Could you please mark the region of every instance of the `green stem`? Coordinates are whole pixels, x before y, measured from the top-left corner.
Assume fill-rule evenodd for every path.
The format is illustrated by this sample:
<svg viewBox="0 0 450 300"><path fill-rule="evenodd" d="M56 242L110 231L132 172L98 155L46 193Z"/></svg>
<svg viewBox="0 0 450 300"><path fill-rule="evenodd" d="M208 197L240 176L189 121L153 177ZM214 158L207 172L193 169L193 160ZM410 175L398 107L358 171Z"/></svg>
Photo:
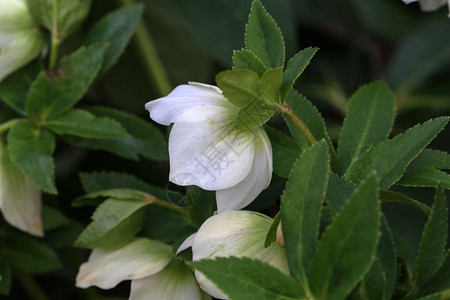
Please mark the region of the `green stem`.
<svg viewBox="0 0 450 300"><path fill-rule="evenodd" d="M134 42L138 51L142 57L144 61L145 66L149 76L154 82L158 91L161 96L166 96L172 90L172 86L170 82L167 74L161 61L159 57L155 46L150 34L143 20L141 20L136 27L135 38ZM119 0L124 5L130 5L136 2L133 0Z"/></svg>
<svg viewBox="0 0 450 300"><path fill-rule="evenodd" d="M156 204L165 207L183 215L186 215L187 213L185 210L176 205L166 201L161 200L151 195L147 194L146 196L147 200L147 204Z"/></svg>
<svg viewBox="0 0 450 300"><path fill-rule="evenodd" d="M49 300L49 298L44 291L38 284L32 276L26 273L15 268L13 268L13 272L14 278L18 281L30 298L30 299L37 300Z"/></svg>
<svg viewBox="0 0 450 300"><path fill-rule="evenodd" d="M290 118L294 123L301 131L311 146L315 144L317 142L314 136L308 127L303 121L302 119L295 114L287 103L283 105L279 104L275 104L275 108L281 113Z"/></svg>
<svg viewBox="0 0 450 300"><path fill-rule="evenodd" d="M57 1L53 0L53 17L52 21L51 40L50 58L49 61L49 69L53 69L55 66L57 62L58 56L58 49L60 42L58 28L58 12Z"/></svg>
<svg viewBox="0 0 450 300"><path fill-rule="evenodd" d="M9 129L15 124L22 121L25 121L25 119L21 118L17 119L13 119L6 122L2 124L0 124L0 134Z"/></svg>

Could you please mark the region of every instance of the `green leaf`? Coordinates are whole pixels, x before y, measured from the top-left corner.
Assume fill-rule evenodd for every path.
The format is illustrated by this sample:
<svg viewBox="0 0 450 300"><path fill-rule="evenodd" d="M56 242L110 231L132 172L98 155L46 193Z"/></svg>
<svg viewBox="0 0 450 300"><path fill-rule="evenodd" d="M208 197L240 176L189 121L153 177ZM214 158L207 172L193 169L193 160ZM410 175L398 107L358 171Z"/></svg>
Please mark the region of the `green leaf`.
<svg viewBox="0 0 450 300"><path fill-rule="evenodd" d="M284 40L281 31L272 17L267 12L260 2L259 0L253 0L248 22L245 31L245 44L246 48L254 53L264 64L268 68L276 68L284 65L285 53L285 49Z"/></svg>
<svg viewBox="0 0 450 300"><path fill-rule="evenodd" d="M415 285L419 288L424 285L429 278L436 272L444 259L448 228L448 210L444 193L444 189L439 185L436 191L435 200L430 214L424 228L420 242L416 260L416 268Z"/></svg>
<svg viewBox="0 0 450 300"><path fill-rule="evenodd" d="M124 128L116 121L102 117L97 117L86 111L79 109L73 109L53 119L46 123L46 127L52 130L57 134L62 135L69 134L82 137L102 139L128 137L128 134Z"/></svg>
<svg viewBox="0 0 450 300"><path fill-rule="evenodd" d="M100 204L106 198L110 198L120 200L134 200L144 202L148 199L151 200L150 198L151 196L145 193L136 190L130 189L108 189L104 190L98 191L81 196L77 198L72 202L72 206L79 207L87 205L92 205L96 206Z"/></svg>
<svg viewBox="0 0 450 300"><path fill-rule="evenodd" d="M42 210L43 229L46 231L54 229L61 227L70 223L70 220L63 214L58 210L53 208L46 205L43 205Z"/></svg>
<svg viewBox="0 0 450 300"><path fill-rule="evenodd" d="M309 63L312 58L318 50L318 48L306 48L297 53L295 56L290 59L287 65L286 69L283 74L283 80L281 90L281 98L282 100L286 98L289 92L297 79L303 72Z"/></svg>
<svg viewBox="0 0 450 300"><path fill-rule="evenodd" d="M343 206L353 193L356 188L356 186L354 183L346 181L346 180L334 174L330 174L326 194L326 198L331 206L336 212L340 211Z"/></svg>
<svg viewBox="0 0 450 300"><path fill-rule="evenodd" d="M4 247L5 254L10 262L18 268L26 272L37 273L46 272L58 269L62 267L62 265L55 251L37 239L21 233L16 233L7 239L5 243L5 249Z"/></svg>
<svg viewBox="0 0 450 300"><path fill-rule="evenodd" d="M433 169L421 168L419 169L414 169L404 173L403 177L396 183L399 185L418 187L437 187L439 183L446 189L450 189L450 175L447 173L439 170Z"/></svg>
<svg viewBox="0 0 450 300"><path fill-rule="evenodd" d="M415 207L421 210L424 214L428 216L430 214L431 210L427 205L418 201L408 197L405 195L401 193L390 191L380 191L380 200L384 203L390 203L390 202L407 204Z"/></svg>
<svg viewBox="0 0 450 300"><path fill-rule="evenodd" d="M450 298L450 289L446 289L446 290L441 292L430 295L423 297L417 299L421 300L445 300Z"/></svg>
<svg viewBox="0 0 450 300"><path fill-rule="evenodd" d="M71 247L79 235L80 235L84 228L85 227L76 222L70 222L69 224L53 229L45 233L44 241L50 246L57 249L67 247Z"/></svg>
<svg viewBox="0 0 450 300"><path fill-rule="evenodd" d="M290 272L301 284L305 288L307 284L305 276L315 252L319 232L320 214L320 209L324 199L327 182L329 166L329 160L326 142L322 140L303 152L292 168L286 187L281 199L281 208L282 220L281 220L283 235Z"/></svg>
<svg viewBox="0 0 450 300"><path fill-rule="evenodd" d="M148 159L155 160L168 160L168 151L167 140L164 134L151 123L136 116L129 113L107 107L97 106L93 106L91 107L86 107L85 109L97 116L113 119L120 123L126 129L130 136L126 138L116 139L117 142L122 143L136 153Z"/></svg>
<svg viewBox="0 0 450 300"><path fill-rule="evenodd" d="M258 83L260 79L257 73L250 70L237 69L239 70L229 70L221 72L216 75L216 82L218 86L222 91L225 97L231 102L238 107L246 107L252 102L258 99Z"/></svg>
<svg viewBox="0 0 450 300"><path fill-rule="evenodd" d="M429 149L424 149L408 166L405 172L406 173L415 169L420 169L424 168L433 169L433 168L440 169L450 169L450 156L448 153L441 151Z"/></svg>
<svg viewBox="0 0 450 300"><path fill-rule="evenodd" d="M27 122L18 122L10 130L8 136L8 147L11 159L39 188L49 193L57 194L57 192L54 180L54 164L52 156L55 146L55 138L53 134L44 129L35 129Z"/></svg>
<svg viewBox="0 0 450 300"><path fill-rule="evenodd" d="M204 274L222 290L230 299L241 300L264 300L299 299L304 297L304 293L293 279L279 270L261 261L243 257L241 258L229 257L227 258L217 258L214 260L205 260L192 262L192 266Z"/></svg>
<svg viewBox="0 0 450 300"><path fill-rule="evenodd" d="M351 181L358 182L363 178L375 170L380 180L380 189L387 189L399 180L404 171L409 164L436 136L444 127L448 121L448 117L443 117L434 119L408 129L405 133L398 135L392 139L380 143L371 147L353 162L345 174L345 178Z"/></svg>
<svg viewBox="0 0 450 300"><path fill-rule="evenodd" d="M281 214L282 213L278 212L273 220L268 232L267 233L264 245L265 249L266 248L270 247L276 240L277 236L278 226L281 220Z"/></svg>
<svg viewBox="0 0 450 300"><path fill-rule="evenodd" d="M262 76L266 70L266 68L262 61L252 52L250 50L244 49L240 49L242 50L234 50L233 53L233 69L245 69L250 70L256 73L260 76Z"/></svg>
<svg viewBox="0 0 450 300"><path fill-rule="evenodd" d="M24 67L10 75L0 82L0 99L6 104L20 114L24 116L26 115L25 108L26 100L28 91L32 83L40 70L39 63L33 62Z"/></svg>
<svg viewBox="0 0 450 300"><path fill-rule="evenodd" d="M283 79L283 69L284 68L280 67L275 69L268 69L261 77L261 79L258 84L259 95L263 98L263 101L267 104L273 103L273 102L277 103L281 103L280 98L280 90Z"/></svg>
<svg viewBox="0 0 450 300"><path fill-rule="evenodd" d="M331 162L331 168L335 173L339 173L339 163L332 143L326 130L325 123L321 115L315 106L307 99L296 91L292 89L287 98L286 101L296 115L299 116L308 127L314 136L316 140L326 139L328 145ZM309 144L301 131L291 120L286 117L284 117L292 136L297 143L304 149L308 148Z"/></svg>
<svg viewBox="0 0 450 300"><path fill-rule="evenodd" d="M335 218L333 222L323 234L312 263L309 275L311 290L316 298L329 300L345 298L369 270L375 256L379 237L380 209L376 176L372 175L363 181Z"/></svg>
<svg viewBox="0 0 450 300"><path fill-rule="evenodd" d="M377 249L376 257L371 268L362 282L359 288L360 293L364 295L366 299L371 299L375 300L384 299L391 299L393 293L395 288L397 271L395 266L397 265L395 247L389 226L384 216L383 215L381 225L381 235Z"/></svg>
<svg viewBox="0 0 450 300"><path fill-rule="evenodd" d="M101 69L99 72L100 75L104 74L109 68L115 64L125 48L134 32L136 26L141 17L143 10L143 5L128 5L109 14L93 26L87 34L84 44L88 46L97 43L107 43L111 46L106 50Z"/></svg>
<svg viewBox="0 0 450 300"><path fill-rule="evenodd" d="M417 296L423 296L434 293L450 289L450 252L448 249L443 261L437 270L418 292Z"/></svg>
<svg viewBox="0 0 450 300"><path fill-rule="evenodd" d="M288 179L292 166L299 156L302 150L298 144L289 137L280 131L272 127L266 125L264 127L267 134L269 136L272 148L273 158L273 171L278 175Z"/></svg>
<svg viewBox="0 0 450 300"><path fill-rule="evenodd" d="M60 62L59 67L53 70L45 71L41 72L31 86L27 99L26 108L27 114L34 122L43 123L47 120L52 119L62 114L69 109L82 98L92 83L101 66L103 56L108 46L102 45L94 45L87 48L83 47L70 55L63 58Z"/></svg>
<svg viewBox="0 0 450 300"><path fill-rule="evenodd" d="M340 132L337 152L341 167L341 171L345 172L353 161L357 158L373 144L377 144L387 139L392 128L395 114L395 102L393 93L383 81L377 81L361 87L350 99L347 110L347 114Z"/></svg>
<svg viewBox="0 0 450 300"><path fill-rule="evenodd" d="M141 229L144 213L143 207L152 202L146 200L126 199L110 199L105 201L97 208L92 217L93 221L88 226L81 234L75 242L73 246L93 249L98 248L108 249L121 246L133 238L136 233Z"/></svg>
<svg viewBox="0 0 450 300"><path fill-rule="evenodd" d="M3 255L1 256L0 257L0 294L3 295L9 295L12 281L11 267L10 266L4 255Z"/></svg>

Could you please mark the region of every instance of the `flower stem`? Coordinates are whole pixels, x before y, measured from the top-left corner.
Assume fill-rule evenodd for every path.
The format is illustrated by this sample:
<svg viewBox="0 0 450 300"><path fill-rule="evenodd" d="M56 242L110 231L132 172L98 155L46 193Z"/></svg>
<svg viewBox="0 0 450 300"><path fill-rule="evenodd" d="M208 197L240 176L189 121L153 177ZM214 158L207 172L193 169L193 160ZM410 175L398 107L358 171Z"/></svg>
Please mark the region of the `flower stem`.
<svg viewBox="0 0 450 300"><path fill-rule="evenodd" d="M294 123L301 131L305 137L311 147L313 145L317 142L314 136L308 127L300 117L295 114L287 103L284 103L284 105L280 104L275 104L275 108L281 113L291 119Z"/></svg>
<svg viewBox="0 0 450 300"><path fill-rule="evenodd" d="M19 118L17 119L13 119L6 122L2 124L0 124L0 134L5 131L9 129L14 125L19 122L24 121L25 121L25 119Z"/></svg>
<svg viewBox="0 0 450 300"><path fill-rule="evenodd" d="M55 66L57 62L58 56L58 49L60 42L58 28L58 1L54 0L53 1L53 17L52 21L51 38L51 45L50 54L49 65L49 69L53 69Z"/></svg>
<svg viewBox="0 0 450 300"><path fill-rule="evenodd" d="M166 96L172 90L172 86L170 82L166 71L158 55L155 45L147 28L143 20L141 20L137 25L135 33L135 38L134 42L136 47L144 61L145 66L149 76L154 82L158 91L161 96ZM134 4L135 0L119 0L124 5L129 5Z"/></svg>
<svg viewBox="0 0 450 300"><path fill-rule="evenodd" d="M151 195L147 194L146 196L147 200L147 204L156 204L172 210L180 214L185 215L188 213L183 209L176 205L162 200L155 197Z"/></svg>
<svg viewBox="0 0 450 300"><path fill-rule="evenodd" d="M31 299L36 300L49 300L49 298L44 291L38 284L33 277L25 272L19 270L15 268L13 268L13 272L14 278L16 278L25 291Z"/></svg>

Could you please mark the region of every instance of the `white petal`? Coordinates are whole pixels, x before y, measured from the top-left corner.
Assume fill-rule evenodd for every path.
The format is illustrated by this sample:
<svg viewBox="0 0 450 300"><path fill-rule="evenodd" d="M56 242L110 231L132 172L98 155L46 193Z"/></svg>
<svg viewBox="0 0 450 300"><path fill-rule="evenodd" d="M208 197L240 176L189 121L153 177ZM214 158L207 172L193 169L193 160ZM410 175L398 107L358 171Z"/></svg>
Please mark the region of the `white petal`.
<svg viewBox="0 0 450 300"><path fill-rule="evenodd" d="M419 0L420 8L421 6L422 11L427 11L425 12L433 11L438 9L442 6L448 1L446 0Z"/></svg>
<svg viewBox="0 0 450 300"><path fill-rule="evenodd" d="M169 300L173 299L180 300L200 300L205 299L204 294L200 289L196 281L192 272L184 263L176 259L175 259L163 270L155 275L132 281L131 288L130 300L140 300L144 299L153 300Z"/></svg>
<svg viewBox="0 0 450 300"><path fill-rule="evenodd" d="M206 190L215 190L228 188L235 185L244 179L250 171L253 160L253 133L249 131L238 132L232 128L235 117L235 111L222 107L205 106L192 108L181 114L172 129L169 139L170 173L169 180L179 185L196 185Z"/></svg>
<svg viewBox="0 0 450 300"><path fill-rule="evenodd" d="M405 4L409 4L413 2L417 2L419 0L402 0Z"/></svg>
<svg viewBox="0 0 450 300"><path fill-rule="evenodd" d="M35 25L33 21L27 5L25 0L0 0L0 31L20 31L26 29L30 29Z"/></svg>
<svg viewBox="0 0 450 300"><path fill-rule="evenodd" d="M43 232L41 214L41 191L27 178L23 174L13 163L10 159L7 148L0 145L0 208L5 219L8 223L17 228L36 236L43 236Z"/></svg>
<svg viewBox="0 0 450 300"><path fill-rule="evenodd" d="M448 0L448 4L449 12L448 16L450 19L450 0Z"/></svg>
<svg viewBox="0 0 450 300"><path fill-rule="evenodd" d="M262 128L255 130L254 156L252 168L246 178L236 185L230 188L216 191L217 207L219 213L227 211L242 209L252 202L270 183L273 169L272 160L272 148L268 136Z"/></svg>
<svg viewBox="0 0 450 300"><path fill-rule="evenodd" d="M112 288L120 282L124 280L142 278L156 273L163 269L173 258L170 246L164 244L160 242L142 238L137 238L119 249L109 250L94 249L91 254L87 263L83 263L80 267L76 280L76 287L85 288L94 285L104 289Z"/></svg>
<svg viewBox="0 0 450 300"><path fill-rule="evenodd" d="M277 268L288 274L288 269L285 250L276 243L267 248L263 247L266 235L272 223L272 219L264 215L255 212L247 211L232 211L219 214L209 218L204 223L200 228L196 236L192 247L193 257L194 261L205 259L212 259L216 257L226 257L230 256L243 257L248 257L261 260ZM228 297L200 272L196 271L195 274L201 288L214 297L224 299Z"/></svg>
<svg viewBox="0 0 450 300"><path fill-rule="evenodd" d="M193 233L183 241L183 242L178 248L176 252L176 254L178 254L188 248L192 247L193 242L196 235L196 233Z"/></svg>
<svg viewBox="0 0 450 300"><path fill-rule="evenodd" d="M151 119L152 119L158 123L168 126L170 123L174 123L182 113L191 108L199 106L223 106L228 107L232 104L222 95L220 90L216 87L197 83L191 83L188 85L181 85L177 87L167 96L148 102L144 107L149 111Z"/></svg>

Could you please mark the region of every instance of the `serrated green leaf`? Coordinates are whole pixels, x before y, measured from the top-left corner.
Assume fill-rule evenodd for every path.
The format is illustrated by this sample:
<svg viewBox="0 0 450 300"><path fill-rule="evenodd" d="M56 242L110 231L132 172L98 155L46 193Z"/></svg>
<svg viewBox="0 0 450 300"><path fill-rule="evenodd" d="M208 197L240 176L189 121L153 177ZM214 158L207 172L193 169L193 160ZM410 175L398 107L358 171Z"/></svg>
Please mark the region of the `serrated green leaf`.
<svg viewBox="0 0 450 300"><path fill-rule="evenodd" d="M351 181L358 182L363 178L375 170L380 181L380 189L387 189L399 180L407 166L435 137L444 127L448 121L448 117L442 117L434 119L408 129L405 133L398 135L392 139L380 143L371 147L353 162L345 174L345 178Z"/></svg>
<svg viewBox="0 0 450 300"><path fill-rule="evenodd" d="M266 70L266 68L262 61L252 52L250 50L244 49L240 49L242 50L237 50L233 51L233 69L245 69L250 70L256 73L260 76L262 76Z"/></svg>
<svg viewBox="0 0 450 300"><path fill-rule="evenodd" d="M270 139L271 144L272 148L273 158L273 171L278 175L288 179L292 166L299 156L302 150L298 144L289 137L280 131L274 128L269 126L264 126L265 130Z"/></svg>
<svg viewBox="0 0 450 300"><path fill-rule="evenodd" d="M89 88L101 66L103 56L108 46L106 45L94 45L87 48L83 47L70 55L63 58L56 69L47 71L42 71L33 83L28 94L26 106L26 111L28 115L34 122L43 123L47 120L52 119L62 114L79 101Z"/></svg>
<svg viewBox="0 0 450 300"><path fill-rule="evenodd" d="M54 229L61 227L70 223L70 220L63 214L58 210L48 206L44 205L43 204L42 211L43 228L46 231Z"/></svg>
<svg viewBox="0 0 450 300"><path fill-rule="evenodd" d="M86 111L79 109L73 109L47 122L45 126L57 134L62 135L68 134L82 137L100 139L106 139L126 137L129 135L124 128L116 121L102 117L97 117Z"/></svg>
<svg viewBox="0 0 450 300"><path fill-rule="evenodd" d="M295 56L290 59L287 65L286 69L283 74L283 80L281 90L281 99L284 100L287 96L290 90L297 79L303 72L316 52L317 52L318 48L306 48L297 53Z"/></svg>
<svg viewBox="0 0 450 300"><path fill-rule="evenodd" d="M304 151L294 165L289 176L289 180L281 199L281 208L282 220L281 220L283 235L290 272L301 284L306 290L307 284L305 276L310 265L313 256L316 250L320 219L320 209L324 199L327 182L329 166L329 157L326 142L322 140L310 148Z"/></svg>
<svg viewBox="0 0 450 300"><path fill-rule="evenodd" d="M436 191L435 200L426 224L422 233L416 260L416 268L415 285L419 288L424 285L429 278L437 271L444 258L447 239L448 225L448 210L443 188L439 186Z"/></svg>
<svg viewBox="0 0 450 300"><path fill-rule="evenodd" d="M331 206L336 212L340 211L343 206L353 193L356 188L355 184L344 179L334 174L330 174L326 194L326 198Z"/></svg>
<svg viewBox="0 0 450 300"><path fill-rule="evenodd" d="M40 70L39 63L34 62L27 65L16 72L15 72L0 82L0 99L6 104L20 114L24 116L26 115L25 108L26 100L28 91L32 83Z"/></svg>
<svg viewBox="0 0 450 300"><path fill-rule="evenodd" d="M314 296L320 299L344 299L369 270L375 256L379 237L380 209L376 176L372 175L363 181L335 218L332 224L323 233L310 269L309 275L311 290Z"/></svg>
<svg viewBox="0 0 450 300"><path fill-rule="evenodd" d="M136 26L141 17L143 10L143 5L130 5L117 10L109 14L93 26L87 34L84 44L88 46L97 43L108 43L110 46L105 53L101 69L98 74L100 75L104 74L111 66L115 64L125 48L134 32Z"/></svg>
<svg viewBox="0 0 450 300"><path fill-rule="evenodd" d="M5 254L11 263L18 268L26 272L37 273L46 272L59 269L62 265L55 251L37 239L21 233L16 233L8 238L5 243L5 249L4 247Z"/></svg>
<svg viewBox="0 0 450 300"><path fill-rule="evenodd" d="M430 214L431 210L427 205L418 201L408 197L405 195L401 193L390 191L380 191L380 200L384 203L389 203L391 202L407 204L415 207L421 210L424 214L428 216Z"/></svg>
<svg viewBox="0 0 450 300"><path fill-rule="evenodd" d="M168 160L168 151L167 140L164 134L151 123L129 113L107 107L97 106L93 106L84 108L96 116L109 118L113 119L120 123L126 129L130 136L130 137L118 139L114 140L118 143L122 143L136 153L148 159L155 160Z"/></svg>
<svg viewBox="0 0 450 300"><path fill-rule="evenodd" d="M338 162L334 147L330 139L326 130L325 123L321 115L315 106L307 99L296 91L291 89L291 91L286 99L286 101L296 115L299 116L308 127L314 136L316 140L326 139L329 149L331 168L335 173L339 173L339 162ZM304 149L308 148L309 144L301 131L291 120L286 117L284 117L292 136L297 143Z"/></svg>
<svg viewBox="0 0 450 300"><path fill-rule="evenodd" d="M1 278L0 283L0 294L8 296L10 291L12 280L11 268L8 262L6 257L4 255L0 256L0 274Z"/></svg>
<svg viewBox="0 0 450 300"><path fill-rule="evenodd" d="M98 191L81 196L75 199L72 203L72 207L79 207L89 205L97 205L101 203L106 198L110 198L120 200L133 200L141 202L145 202L147 198L151 202L151 196L142 192L136 190L130 189L109 189L105 190Z"/></svg>
<svg viewBox="0 0 450 300"><path fill-rule="evenodd" d="M450 252L448 249L443 261L437 270L418 292L417 296L423 296L442 291L447 291L450 287Z"/></svg>
<svg viewBox="0 0 450 300"><path fill-rule="evenodd" d="M205 260L193 262L192 265L204 274L220 288L230 299L241 300L264 300L299 299L304 297L304 293L293 279L279 270L261 261L243 257L242 258L230 257L228 258L217 258L213 260Z"/></svg>
<svg viewBox="0 0 450 300"><path fill-rule="evenodd" d="M418 187L437 187L439 183L446 189L450 189L450 175L447 173L439 170L433 169L421 168L419 169L414 169L404 173L403 177L396 183L399 185Z"/></svg>
<svg viewBox="0 0 450 300"><path fill-rule="evenodd" d="M245 35L245 44L246 48L254 53L264 64L268 68L276 68L284 65L285 53L285 49L284 40L281 31L272 17L267 12L260 2L259 0L253 0L248 22L246 26Z"/></svg>
<svg viewBox="0 0 450 300"><path fill-rule="evenodd" d="M246 107L250 103L258 99L258 83L260 79L257 73L250 70L237 69L239 70L229 70L221 72L216 75L216 82L218 86L222 91L225 97L231 102L238 107Z"/></svg>
<svg viewBox="0 0 450 300"><path fill-rule="evenodd" d="M133 199L109 199L100 204L92 216L93 220L85 229L74 243L74 247L81 247L93 249L98 248L108 249L118 247L124 244L133 238L135 234L139 231L142 225L144 214L143 207L152 202L145 200L141 201Z"/></svg>
<svg viewBox="0 0 450 300"><path fill-rule="evenodd" d="M450 156L448 153L441 151L430 149L424 149L408 166L404 173L407 173L415 169L427 168L430 169L436 168L437 169L450 169Z"/></svg>
<svg viewBox="0 0 450 300"><path fill-rule="evenodd" d="M352 162L372 145L383 141L387 139L391 130L394 121L395 111L395 102L393 93L383 81L377 81L370 84L363 86L350 98L347 110L347 115L345 119L339 136L337 153L340 163L342 172L345 172Z"/></svg>
<svg viewBox="0 0 450 300"><path fill-rule="evenodd" d="M55 146L55 138L53 134L44 129L35 129L27 122L18 122L10 130L8 136L8 148L11 159L38 187L47 192L55 194L57 193L56 187L54 181L54 164L52 156Z"/></svg>

